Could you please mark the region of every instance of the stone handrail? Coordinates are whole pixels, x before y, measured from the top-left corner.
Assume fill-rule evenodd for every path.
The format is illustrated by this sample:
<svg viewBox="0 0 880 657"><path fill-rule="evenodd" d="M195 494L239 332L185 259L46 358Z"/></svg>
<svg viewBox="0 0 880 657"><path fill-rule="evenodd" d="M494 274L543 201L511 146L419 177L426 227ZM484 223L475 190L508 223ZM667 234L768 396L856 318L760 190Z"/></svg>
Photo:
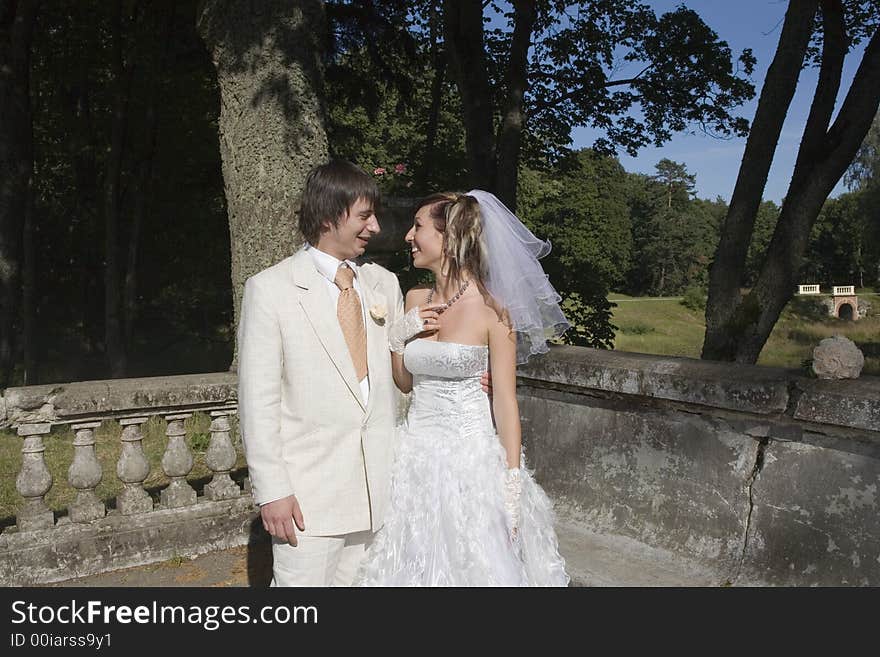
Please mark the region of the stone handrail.
<svg viewBox="0 0 880 657"><path fill-rule="evenodd" d="M96 455L94 431L106 419L117 419L123 428L121 434L122 450L115 470L124 487L116 506L123 516L151 511L154 505L142 485L149 473L149 465L143 453L141 427L153 414L163 416L167 422L167 445L161 464L171 483L162 493L160 505L168 509L196 504L196 492L185 480L193 465L193 456L185 442L184 420L197 411L209 412L212 418L210 444L207 454L207 464L214 473L212 482L205 487L205 496L212 500L236 497L242 492L228 475L237 460L230 436L229 416L236 413L236 379L234 373L84 382L7 389L4 395L0 428L13 427L23 439L21 471L16 480L17 489L25 501L17 516L18 531L52 528L55 519L43 500L54 482L45 464L43 438L56 425L69 424L75 433L74 458L68 473L70 483L78 492L69 510L71 522L88 522L105 516L105 506L93 492L103 477Z"/></svg>
<svg viewBox="0 0 880 657"><path fill-rule="evenodd" d="M837 585L880 582L877 487L880 483L880 377L835 382L808 378L801 371L572 347L554 347L549 354L518 370L518 392L527 462L559 508L591 531L628 537L716 568L721 582ZM17 430L22 442L22 466L16 484L25 501L16 514L17 525L0 533L0 584L29 584L53 581L241 544L263 535L247 485L240 487L229 477L235 458L228 420L236 413L236 376L231 373L74 383L7 389L0 399L0 426ZM77 494L66 515L56 519L43 500L52 485L43 454L43 435L57 424L72 425L74 454L68 477ZM109 512L94 491L103 474L95 455L94 428L107 418L119 420L121 452L116 471L123 488ZM184 438L183 418L197 410L212 414L211 441L206 460L214 476L199 497L187 479L193 460ZM167 419L167 442L161 466L171 481L155 504L142 484L149 473L141 445L141 425L155 414Z"/></svg>
<svg viewBox="0 0 880 657"><path fill-rule="evenodd" d="M569 524L593 533L630 538L712 571L718 584L831 585L880 584L878 492L880 485L880 377L865 376L855 380L821 380L808 377L802 371L561 346L520 372L518 392L527 460Z"/></svg>
<svg viewBox="0 0 880 657"><path fill-rule="evenodd" d="M178 553L181 548L195 552L228 543L219 530L212 544L210 515L220 513L240 524L248 522L253 509L247 479L243 490L230 476L238 457L231 436L230 418L237 413L235 373L222 373L83 382L10 388L0 398L0 428L14 429L22 440L22 465L15 484L24 501L16 513L16 526L0 535L0 550L6 549L8 558L0 561L0 582L27 583L90 574L98 570L147 562ZM67 517L57 521L44 500L54 483L46 464L43 436L59 425L70 425L74 433L74 455L68 471L68 481L77 494L69 506ZM63 537L70 543L69 549L82 542L97 541L104 549L112 550L112 544L99 538L109 530L131 532L133 527L139 527L135 541L141 548L111 562L99 558L90 563L78 563L76 554L67 555L72 571L63 572L51 564L57 552L65 549ZM123 486L110 513L94 491L108 473L103 472L96 453L95 429L108 419L119 420L121 445L115 473ZM170 481L155 504L144 485L151 468L143 449L142 425L153 415L165 418L167 441L160 465ZM200 497L187 479L195 460L186 442L184 421L195 412L208 413L212 419L205 461L213 476ZM180 546L179 536L168 535L165 549L155 540L157 532L168 532L169 515L179 517L175 522L207 523L198 545ZM35 545L45 566L20 570L13 555L18 552L26 564L33 560ZM246 540L248 533L237 532L232 540Z"/></svg>

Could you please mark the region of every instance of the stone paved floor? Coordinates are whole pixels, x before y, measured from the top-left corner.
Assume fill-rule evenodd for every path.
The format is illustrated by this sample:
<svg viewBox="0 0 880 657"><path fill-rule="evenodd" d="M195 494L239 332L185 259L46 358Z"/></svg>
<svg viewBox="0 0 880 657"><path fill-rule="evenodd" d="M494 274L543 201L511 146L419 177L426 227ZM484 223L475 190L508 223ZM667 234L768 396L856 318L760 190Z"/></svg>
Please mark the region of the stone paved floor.
<svg viewBox="0 0 880 657"><path fill-rule="evenodd" d="M560 514L557 530L561 552L566 559L567 569L575 586L659 587L720 586L725 584L724 578L717 573L685 561L673 553L648 546L626 537L597 534ZM178 559L65 581L51 586L146 587L267 587L271 578L271 549L267 542L209 553L190 559Z"/></svg>
<svg viewBox="0 0 880 657"><path fill-rule="evenodd" d="M246 587L268 587L271 577L271 550L268 543L233 548L212 552L189 559L181 558L143 566L129 568L60 582L50 585L57 587Z"/></svg>

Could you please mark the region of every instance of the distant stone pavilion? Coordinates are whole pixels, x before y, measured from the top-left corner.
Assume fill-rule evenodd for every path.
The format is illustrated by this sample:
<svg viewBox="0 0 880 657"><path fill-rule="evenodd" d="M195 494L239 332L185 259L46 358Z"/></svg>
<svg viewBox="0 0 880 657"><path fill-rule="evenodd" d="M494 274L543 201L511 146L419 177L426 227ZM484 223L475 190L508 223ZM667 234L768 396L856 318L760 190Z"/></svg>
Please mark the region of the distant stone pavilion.
<svg viewBox="0 0 880 657"><path fill-rule="evenodd" d="M825 300L824 304L827 308L830 316L836 317L841 319L854 321L865 315L859 308L859 300L854 290L853 284L846 286L833 286L831 298ZM798 295L817 295L821 294L820 286L817 284L803 284L798 286Z"/></svg>

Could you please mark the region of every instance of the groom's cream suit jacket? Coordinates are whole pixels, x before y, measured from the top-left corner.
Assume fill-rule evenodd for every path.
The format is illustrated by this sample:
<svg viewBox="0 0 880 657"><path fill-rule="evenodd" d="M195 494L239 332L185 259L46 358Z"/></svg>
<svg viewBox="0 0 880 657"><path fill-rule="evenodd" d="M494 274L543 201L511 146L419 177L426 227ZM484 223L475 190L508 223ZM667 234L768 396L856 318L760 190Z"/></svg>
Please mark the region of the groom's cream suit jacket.
<svg viewBox="0 0 880 657"><path fill-rule="evenodd" d="M393 382L387 335L388 326L403 312L403 299L396 276L379 265L367 264L356 268L362 303L365 309L370 394L365 404L355 371L326 283L307 250L302 250L246 280L238 332L238 361L240 426L255 502L261 504L294 494L301 506L307 536L327 536L380 529L388 501L398 392Z"/></svg>

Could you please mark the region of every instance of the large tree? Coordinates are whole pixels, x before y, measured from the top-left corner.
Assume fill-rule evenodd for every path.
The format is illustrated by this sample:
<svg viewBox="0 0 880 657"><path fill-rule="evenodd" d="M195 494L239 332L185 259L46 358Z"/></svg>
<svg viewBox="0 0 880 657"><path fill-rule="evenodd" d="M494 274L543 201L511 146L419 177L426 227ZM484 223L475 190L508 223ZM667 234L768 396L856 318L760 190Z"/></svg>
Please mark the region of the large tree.
<svg viewBox="0 0 880 657"><path fill-rule="evenodd" d="M555 157L570 144L571 130L577 126L594 126L606 134L594 147L606 153L622 147L632 154L645 144L661 145L675 132L694 124L715 134L745 134L746 122L729 113L754 93L746 78L755 63L749 50L741 54L736 71L730 50L693 10L682 7L658 17L648 5L635 1L606 0L574 2L514 0L505 14L496 3L479 0L444 0L445 47L460 95L467 140L467 165L471 184L495 190L511 207L515 204L517 176L525 143L530 163ZM485 29L487 6L499 19L507 18L508 29ZM614 75L622 64L636 72L618 77Z"/></svg>
<svg viewBox="0 0 880 657"><path fill-rule="evenodd" d="M519 215L538 234L552 242L552 250L541 263L563 298L563 307L573 326L566 338L570 343L600 348L612 347L614 332L610 322L612 305L607 298L609 289L622 283L632 252L630 217L627 205L628 185L627 174L615 158L584 149L564 158L550 173L523 168L519 195Z"/></svg>
<svg viewBox="0 0 880 657"><path fill-rule="evenodd" d="M14 355L13 331L21 291L22 241L29 196L32 185L33 151L30 93L29 88L31 43L38 2L34 0L3 0L0 4L0 172L0 281L0 387L7 385L10 378Z"/></svg>
<svg viewBox="0 0 880 657"><path fill-rule="evenodd" d="M290 255L301 242L296 217L306 175L313 166L326 160L328 151L322 94L321 54L324 46L324 10L320 0L268 0L258 3L241 0L209 0L204 3L197 27L213 57L221 93L220 144L229 220L233 298L236 328L245 278Z"/></svg>
<svg viewBox="0 0 880 657"><path fill-rule="evenodd" d="M880 103L880 37L877 0L799 0L788 5L775 57L768 70L711 271L702 358L755 363L786 302L792 297L813 223L826 199L851 163L871 124ZM819 62L819 75L789 188L754 286L744 294L741 287L746 271L749 245L770 166L803 65L812 60ZM846 52L864 37L870 38L852 83L836 117L832 120ZM821 36L821 47L815 45L814 37Z"/></svg>
<svg viewBox="0 0 880 657"><path fill-rule="evenodd" d="M719 203L692 198L696 177L688 172L685 165L665 158L655 165L656 174L652 176L632 175L630 204L632 216L634 253L629 279L630 291L637 294L665 295L681 293L688 287L705 287L708 262L717 242Z"/></svg>

